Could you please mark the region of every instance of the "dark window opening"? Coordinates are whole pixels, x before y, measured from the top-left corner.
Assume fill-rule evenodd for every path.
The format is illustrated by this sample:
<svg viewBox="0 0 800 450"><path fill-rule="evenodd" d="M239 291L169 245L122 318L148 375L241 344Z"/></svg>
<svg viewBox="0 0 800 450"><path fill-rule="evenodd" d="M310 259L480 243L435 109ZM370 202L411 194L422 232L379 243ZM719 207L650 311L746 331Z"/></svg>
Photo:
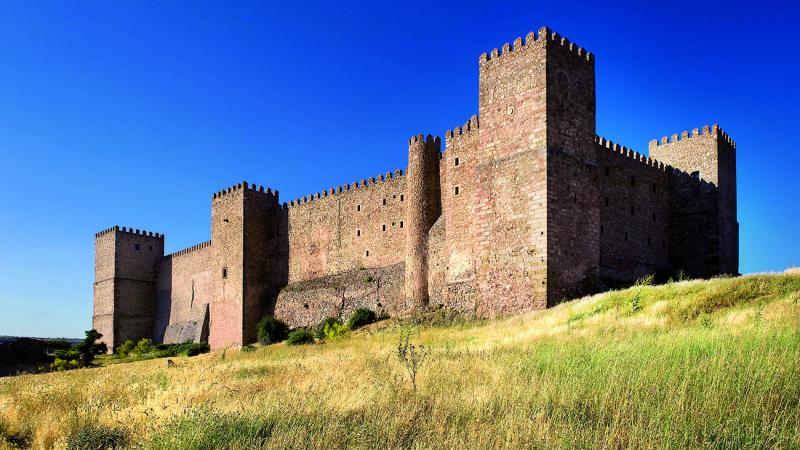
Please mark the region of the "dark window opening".
<svg viewBox="0 0 800 450"><path fill-rule="evenodd" d="M628 239L628 234L627 230L624 234L624 240L627 241Z"/></svg>
<svg viewBox="0 0 800 450"><path fill-rule="evenodd" d="M631 186L635 186L635 177L633 176L631 176Z"/></svg>
<svg viewBox="0 0 800 450"><path fill-rule="evenodd" d="M652 192L655 193L656 193L657 189L655 182L652 186Z"/></svg>
<svg viewBox="0 0 800 450"><path fill-rule="evenodd" d="M457 185L455 188L455 195L459 195L460 189Z"/></svg>
<svg viewBox="0 0 800 450"><path fill-rule="evenodd" d="M396 194L393 194L392 197L394 199L396 199Z"/></svg>
<svg viewBox="0 0 800 450"><path fill-rule="evenodd" d="M632 205L630 209L631 215L635 215L635 207L633 206Z"/></svg>
<svg viewBox="0 0 800 450"><path fill-rule="evenodd" d="M600 234L603 235L604 231L604 227L602 224L600 227Z"/></svg>
<svg viewBox="0 0 800 450"><path fill-rule="evenodd" d="M361 230L359 229L355 230L358 232L356 233L357 237L360 237L361 235Z"/></svg>
<svg viewBox="0 0 800 450"><path fill-rule="evenodd" d="M361 205L359 205L361 204L357 205L357 211L361 211Z"/></svg>
<svg viewBox="0 0 800 450"><path fill-rule="evenodd" d="M387 230L387 228L386 224L383 224L382 227L382 231L386 232L385 231Z"/></svg>
<svg viewBox="0 0 800 450"><path fill-rule="evenodd" d="M605 167L605 176L609 177L608 176L610 175L610 169L609 167Z"/></svg>
<svg viewBox="0 0 800 450"><path fill-rule="evenodd" d="M140 243L139 245L138 243L134 245L134 247L136 251L140 250Z"/></svg>
<svg viewBox="0 0 800 450"><path fill-rule="evenodd" d="M306 303L302 306L306 309L310 308L308 307L310 306Z"/></svg>
<svg viewBox="0 0 800 450"><path fill-rule="evenodd" d="M455 165L454 163L455 166L459 166L459 159L457 156L454 161Z"/></svg>
<svg viewBox="0 0 800 450"><path fill-rule="evenodd" d="M365 255L367 257L369 257L369 250L366 250Z"/></svg>
<svg viewBox="0 0 800 450"><path fill-rule="evenodd" d="M656 213L653 213L652 216L652 221L655 222L656 222Z"/></svg>
<svg viewBox="0 0 800 450"><path fill-rule="evenodd" d="M153 246L151 245L149 245L149 250L153 250Z"/></svg>
<svg viewBox="0 0 800 450"><path fill-rule="evenodd" d="M401 229L404 228L404 222L402 221L401 220L399 225Z"/></svg>
<svg viewBox="0 0 800 450"><path fill-rule="evenodd" d="M607 197L605 197L605 206L608 207L609 205L609 198Z"/></svg>
<svg viewBox="0 0 800 450"><path fill-rule="evenodd" d="M700 178L700 172L698 171L694 171L691 173L691 177L696 180L699 180Z"/></svg>
<svg viewBox="0 0 800 450"><path fill-rule="evenodd" d="M402 193L400 196L400 201L403 202L404 200L404 196Z"/></svg>
<svg viewBox="0 0 800 450"><path fill-rule="evenodd" d="M222 278L225 279L226 279L228 274L228 270L227 267L223 267L222 272Z"/></svg>
<svg viewBox="0 0 800 450"><path fill-rule="evenodd" d="M384 197L383 202L384 207L386 204L387 206L387 201Z"/></svg>
<svg viewBox="0 0 800 450"><path fill-rule="evenodd" d="M394 222L392 222L392 227L395 227L396 225L396 223Z"/></svg>

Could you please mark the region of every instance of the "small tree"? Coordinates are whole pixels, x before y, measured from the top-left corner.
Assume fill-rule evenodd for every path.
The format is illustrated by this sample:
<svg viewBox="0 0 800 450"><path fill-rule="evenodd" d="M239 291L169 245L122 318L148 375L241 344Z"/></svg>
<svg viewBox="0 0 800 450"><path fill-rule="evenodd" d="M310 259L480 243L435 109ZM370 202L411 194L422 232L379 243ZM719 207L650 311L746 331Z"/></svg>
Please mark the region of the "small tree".
<svg viewBox="0 0 800 450"><path fill-rule="evenodd" d="M107 353L108 349L106 344L102 342L97 342L103 335L94 329L92 329L85 332L85 339L74 347L80 354L81 366L86 367L94 360L96 356Z"/></svg>

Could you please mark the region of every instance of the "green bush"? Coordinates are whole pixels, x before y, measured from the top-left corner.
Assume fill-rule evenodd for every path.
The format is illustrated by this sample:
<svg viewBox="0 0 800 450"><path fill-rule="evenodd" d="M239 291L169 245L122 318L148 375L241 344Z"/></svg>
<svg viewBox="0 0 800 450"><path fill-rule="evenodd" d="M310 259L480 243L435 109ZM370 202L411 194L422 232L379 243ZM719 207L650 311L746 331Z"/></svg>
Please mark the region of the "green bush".
<svg viewBox="0 0 800 450"><path fill-rule="evenodd" d="M142 355L147 354L152 352L156 349L153 345L151 340L147 338L141 338L137 343L133 350L130 352L135 354Z"/></svg>
<svg viewBox="0 0 800 450"><path fill-rule="evenodd" d="M285 342L289 345L293 345L312 344L315 342L314 335L311 331L304 329L298 329L290 332Z"/></svg>
<svg viewBox="0 0 800 450"><path fill-rule="evenodd" d="M315 327L315 335L317 339L331 339L345 334L348 330L347 326L343 324L339 319L332 317L328 317Z"/></svg>
<svg viewBox="0 0 800 450"><path fill-rule="evenodd" d="M261 319L257 325L257 337L260 344L266 345L282 341L282 340L286 339L288 332L288 326L282 321L272 316L266 316Z"/></svg>
<svg viewBox="0 0 800 450"><path fill-rule="evenodd" d="M350 317L347 323L347 327L351 330L355 330L359 328L372 323L376 321L376 316L375 312L365 308L356 309Z"/></svg>
<svg viewBox="0 0 800 450"><path fill-rule="evenodd" d="M116 353L121 356L124 357L128 356L136 347L136 343L132 340L128 338L122 345L118 347Z"/></svg>
<svg viewBox="0 0 800 450"><path fill-rule="evenodd" d="M60 371L75 369L79 368L80 365L77 359L63 359L56 357L53 363L51 363L50 367L55 370Z"/></svg>
<svg viewBox="0 0 800 450"><path fill-rule="evenodd" d="M66 446L67 450L103 450L111 448L119 448L125 446L128 442L128 435L126 431L122 429L103 426L95 424L87 424L77 428L68 436Z"/></svg>

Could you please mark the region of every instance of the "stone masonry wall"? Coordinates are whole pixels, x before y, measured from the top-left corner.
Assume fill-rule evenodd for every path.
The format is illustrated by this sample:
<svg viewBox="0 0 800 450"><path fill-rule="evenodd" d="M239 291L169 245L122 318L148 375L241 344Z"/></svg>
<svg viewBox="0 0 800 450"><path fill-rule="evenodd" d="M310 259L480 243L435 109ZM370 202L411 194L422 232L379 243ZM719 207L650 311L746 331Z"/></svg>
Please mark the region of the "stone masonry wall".
<svg viewBox="0 0 800 450"><path fill-rule="evenodd" d="M647 274L656 274L669 268L668 250L670 245L668 229L669 225L669 173L664 165L603 138L597 138L597 150L599 158L601 255L601 276L604 286L611 287L626 285Z"/></svg>
<svg viewBox="0 0 800 450"><path fill-rule="evenodd" d="M155 328L153 338L155 342L174 343L208 341L208 329L207 316L212 299L217 296L216 272L210 263L214 256L211 240L167 256L162 260L159 268Z"/></svg>
<svg viewBox="0 0 800 450"><path fill-rule="evenodd" d="M445 290L442 294L444 305L459 310L474 311L476 302L475 280L476 279L474 234L475 230L474 209L476 205L477 183L476 169L478 165L479 121L477 116L472 116L469 121L462 126L445 133L446 148L441 161L442 185L442 215L444 219Z"/></svg>
<svg viewBox="0 0 800 450"><path fill-rule="evenodd" d="M405 188L406 178L399 171L322 192L290 202L288 209L288 282L292 283L331 275L353 269L379 267L393 265L404 261L406 226L406 197Z"/></svg>

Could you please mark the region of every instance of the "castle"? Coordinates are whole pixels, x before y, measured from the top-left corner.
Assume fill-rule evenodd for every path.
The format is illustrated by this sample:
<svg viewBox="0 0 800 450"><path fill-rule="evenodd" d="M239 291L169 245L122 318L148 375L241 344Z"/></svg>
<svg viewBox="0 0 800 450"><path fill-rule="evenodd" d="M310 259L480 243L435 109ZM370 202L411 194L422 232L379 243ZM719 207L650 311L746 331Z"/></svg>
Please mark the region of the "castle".
<svg viewBox="0 0 800 450"><path fill-rule="evenodd" d="M207 341L213 349L254 342L257 322L263 315L274 315L294 327L316 324L328 316L345 316L358 306L395 316L438 304L482 318L543 308L580 295L630 283L646 274L683 271L693 277L738 273L738 238L735 142L715 124L649 142L649 158L595 134L596 112L594 55L545 27L479 57L479 111L465 125L445 132L444 152L440 137L417 135L408 141L408 167L282 203L276 190L243 182L213 194L211 201L211 240L164 256L164 235L116 226L96 234L93 326L102 333L110 349L129 339L148 337L157 342Z"/></svg>

